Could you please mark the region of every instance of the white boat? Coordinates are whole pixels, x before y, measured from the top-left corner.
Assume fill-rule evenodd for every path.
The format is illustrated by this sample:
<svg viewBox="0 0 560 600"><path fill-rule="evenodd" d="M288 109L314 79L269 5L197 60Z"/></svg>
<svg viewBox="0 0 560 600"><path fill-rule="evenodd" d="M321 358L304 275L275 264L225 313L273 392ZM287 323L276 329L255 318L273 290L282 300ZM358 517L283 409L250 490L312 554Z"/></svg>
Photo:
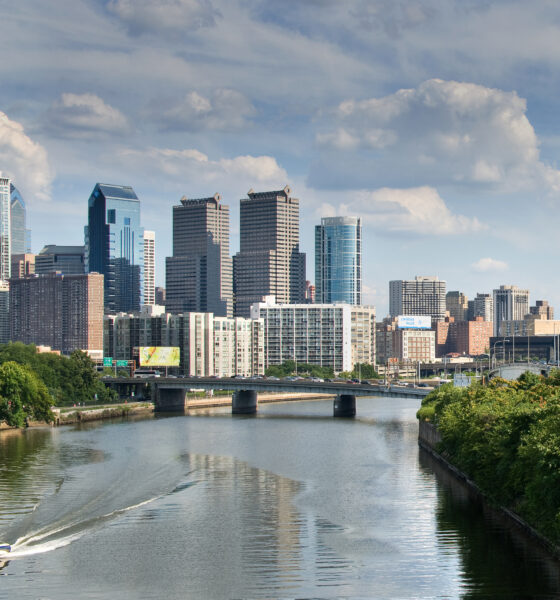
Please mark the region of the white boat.
<svg viewBox="0 0 560 600"><path fill-rule="evenodd" d="M0 543L0 552L11 552L11 545L6 543Z"/></svg>

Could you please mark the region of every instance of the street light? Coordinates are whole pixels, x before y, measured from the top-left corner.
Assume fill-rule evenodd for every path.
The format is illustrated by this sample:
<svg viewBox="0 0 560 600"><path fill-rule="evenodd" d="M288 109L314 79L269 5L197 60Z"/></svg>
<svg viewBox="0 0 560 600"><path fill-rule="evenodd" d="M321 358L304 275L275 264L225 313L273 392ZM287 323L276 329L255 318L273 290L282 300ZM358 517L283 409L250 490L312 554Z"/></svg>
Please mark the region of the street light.
<svg viewBox="0 0 560 600"><path fill-rule="evenodd" d="M504 344L503 353L504 351L504 363L505 361L505 343L511 341L508 339L503 339L501 340L497 340L493 345L493 349L494 359L495 361L495 351L496 345L501 343Z"/></svg>

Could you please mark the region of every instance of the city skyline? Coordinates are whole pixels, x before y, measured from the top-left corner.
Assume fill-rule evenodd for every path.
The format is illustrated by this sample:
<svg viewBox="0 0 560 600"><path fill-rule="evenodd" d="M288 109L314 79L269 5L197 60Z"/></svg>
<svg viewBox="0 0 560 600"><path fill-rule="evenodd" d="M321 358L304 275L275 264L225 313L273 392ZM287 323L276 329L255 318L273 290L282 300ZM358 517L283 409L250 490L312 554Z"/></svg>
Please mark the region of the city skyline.
<svg viewBox="0 0 560 600"><path fill-rule="evenodd" d="M560 142L557 106L560 8L549 3L483 2L381 2L263 3L259 1L131 0L61 2L48 7L35 0L12 6L0 46L10 58L1 67L6 84L0 118L1 171L19 188L25 201L35 254L44 244L79 245L87 211L83 203L96 180L132 184L143 204L143 224L155 231L158 240L157 285L164 282L164 256L171 256L171 208L182 197L206 197L219 191L232 210L231 254L239 249L237 200L250 189L279 189L288 184L300 200L301 251L308 255L308 273L314 263L313 228L325 216L359 215L363 222L363 303L376 305L380 315L388 312L388 281L433 273L470 297L509 282L560 305L560 284L547 277L549 257L558 251L552 215L559 200L560 176L556 166Z"/></svg>

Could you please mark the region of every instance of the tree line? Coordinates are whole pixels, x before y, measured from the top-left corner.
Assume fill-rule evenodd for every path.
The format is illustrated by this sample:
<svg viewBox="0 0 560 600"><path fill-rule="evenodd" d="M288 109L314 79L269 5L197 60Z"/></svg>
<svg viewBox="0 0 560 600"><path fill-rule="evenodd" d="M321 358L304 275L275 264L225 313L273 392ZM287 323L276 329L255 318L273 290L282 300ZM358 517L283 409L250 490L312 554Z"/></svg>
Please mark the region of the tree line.
<svg viewBox="0 0 560 600"><path fill-rule="evenodd" d="M106 387L101 380L93 362L85 352L75 351L68 357L50 353L38 353L35 346L16 342L0 346L0 422L4 421L11 426L22 427L28 419L49 422L53 420L52 406L69 406L80 403L103 402L113 401L116 397L114 392Z"/></svg>
<svg viewBox="0 0 560 600"><path fill-rule="evenodd" d="M516 512L552 542L560 544L560 370L554 370L546 377L526 372L516 381L508 381L498 378L492 379L488 385L479 384L466 388L457 388L447 384L431 392L423 401L417 418L436 424L443 440L438 449L449 461L468 475L491 500Z"/></svg>

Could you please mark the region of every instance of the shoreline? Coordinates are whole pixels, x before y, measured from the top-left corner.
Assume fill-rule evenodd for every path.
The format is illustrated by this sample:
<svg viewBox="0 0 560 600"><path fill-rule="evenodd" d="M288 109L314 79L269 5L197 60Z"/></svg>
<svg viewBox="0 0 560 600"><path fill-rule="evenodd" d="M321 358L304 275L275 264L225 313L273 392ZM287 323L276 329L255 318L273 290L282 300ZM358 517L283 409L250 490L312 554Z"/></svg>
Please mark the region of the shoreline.
<svg viewBox="0 0 560 600"><path fill-rule="evenodd" d="M24 432L27 428L46 427L55 427L80 423L132 416L146 416L155 413L155 408L153 403L146 401L131 402L127 401L112 405L71 407L54 407L55 421L51 423L29 421L26 427L20 429L0 424L0 435L9 432ZM260 394L257 402L261 404L298 401L329 400L336 396L328 394L276 393ZM223 396L186 398L185 413L190 410L227 407L232 405L232 395Z"/></svg>
<svg viewBox="0 0 560 600"><path fill-rule="evenodd" d="M560 548L539 532L516 513L507 507L494 504L489 498L468 475L455 466L436 450L436 446L441 440L441 435L434 425L425 421L419 421L418 443L421 449L427 453L446 469L454 478L462 483L482 501L487 509L495 511L503 517L511 527L523 533L527 538L536 543L550 554L556 560L560 560Z"/></svg>

